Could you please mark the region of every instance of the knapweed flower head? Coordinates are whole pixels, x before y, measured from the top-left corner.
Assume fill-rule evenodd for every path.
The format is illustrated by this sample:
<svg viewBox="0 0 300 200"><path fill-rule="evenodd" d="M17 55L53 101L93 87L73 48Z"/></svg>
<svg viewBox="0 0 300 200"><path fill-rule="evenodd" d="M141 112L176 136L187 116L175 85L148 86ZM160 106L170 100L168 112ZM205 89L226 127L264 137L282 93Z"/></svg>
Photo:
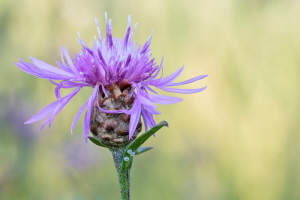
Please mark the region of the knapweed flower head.
<svg viewBox="0 0 300 200"><path fill-rule="evenodd" d="M131 19L129 15L128 20L128 25L126 29L124 38L116 38L112 37L111 28L111 21L105 14L106 22L106 36L102 37L97 21L96 22L98 34L95 38L90 48L79 37L78 41L82 46L82 51L71 58L67 50L63 46L61 49L61 62L56 63L58 67L53 66L35 58L30 57L31 63L24 62L20 58L19 63L15 63L20 69L27 73L40 78L47 79L56 86L54 92L57 100L47 106L38 113L29 119L26 124L31 123L46 118L41 127L42 129L47 123L50 126L54 118L71 99L84 87L91 87L93 89L89 97L78 111L73 120L71 127L71 133L80 116L85 110L83 124L83 134L86 141L91 129L94 136L102 133L102 139L107 140L112 138L106 133L119 134L112 139L117 141L119 136L122 135L129 139L134 138L141 129L141 117L146 130L156 125L152 115L161 114L155 110L155 104L171 104L176 103L182 100L182 98L160 95L156 91L156 89L174 93L196 93L205 89L206 87L195 89L180 89L175 87L190 83L206 77L208 75L201 75L182 82L173 82L183 70L183 66L171 74L165 77L161 75L163 58L158 65L153 57L152 59L149 47L152 36L152 33L143 45L135 44L132 40L132 36L136 26L131 30ZM60 94L60 89L69 89L74 88L68 95L62 97Z"/></svg>

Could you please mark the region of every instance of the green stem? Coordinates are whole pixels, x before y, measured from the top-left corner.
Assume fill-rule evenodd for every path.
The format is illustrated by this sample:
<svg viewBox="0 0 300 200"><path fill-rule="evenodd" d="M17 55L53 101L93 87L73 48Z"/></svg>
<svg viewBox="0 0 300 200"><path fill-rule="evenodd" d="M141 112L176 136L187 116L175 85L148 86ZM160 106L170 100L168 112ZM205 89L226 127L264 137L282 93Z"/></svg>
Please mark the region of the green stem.
<svg viewBox="0 0 300 200"><path fill-rule="evenodd" d="M110 148L110 150L112 153L115 166L117 171L119 182L120 188L121 200L130 200L130 171L131 165L129 165L129 167L124 168L126 169L121 170L121 164L124 158L123 159L124 152L126 148L124 147L120 147L118 148Z"/></svg>

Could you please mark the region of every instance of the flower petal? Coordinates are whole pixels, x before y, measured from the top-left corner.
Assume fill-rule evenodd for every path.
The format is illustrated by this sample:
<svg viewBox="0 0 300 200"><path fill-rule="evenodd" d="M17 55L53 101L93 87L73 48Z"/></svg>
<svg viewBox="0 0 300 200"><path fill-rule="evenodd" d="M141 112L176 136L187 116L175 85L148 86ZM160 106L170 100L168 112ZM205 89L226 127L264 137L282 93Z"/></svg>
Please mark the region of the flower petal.
<svg viewBox="0 0 300 200"><path fill-rule="evenodd" d="M156 107L153 103L153 102L148 99L146 95L146 92L144 96L141 91L137 93L136 96L136 100L138 100L141 104L146 105L150 107L156 108L154 107Z"/></svg>
<svg viewBox="0 0 300 200"><path fill-rule="evenodd" d="M34 76L45 79L60 80L64 79L63 80L72 78L76 78L75 77L74 75L69 73L66 77L66 75L65 73L63 74L56 74L50 71L45 70L37 68L33 65L25 62L20 59L20 63L15 63L15 65L25 72ZM57 69L62 71L63 73L64 71L58 68ZM54 66L51 67L55 68ZM68 73L67 71L66 73Z"/></svg>
<svg viewBox="0 0 300 200"><path fill-rule="evenodd" d="M159 79L151 80L148 81L149 85L158 86L162 86L171 82L179 76L179 75L182 71L184 67L183 66L181 67L177 70L168 76L164 78Z"/></svg>
<svg viewBox="0 0 300 200"><path fill-rule="evenodd" d="M76 114L72 122L71 129L71 134L73 134L73 131L76 124L80 116L87 105L88 101L88 99L81 107Z"/></svg>
<svg viewBox="0 0 300 200"><path fill-rule="evenodd" d="M171 83L163 85L165 86L175 86L182 85L186 84L191 83L204 78L208 76L209 75L202 75L195 77L191 79L188 79L188 80L176 83Z"/></svg>
<svg viewBox="0 0 300 200"><path fill-rule="evenodd" d="M157 111L152 107L147 106L143 105L142 107L144 111L145 110L152 114L153 116L153 114L157 115L161 113Z"/></svg>
<svg viewBox="0 0 300 200"><path fill-rule="evenodd" d="M48 116L49 116L48 118L43 124L41 127L42 128L43 128L45 124L49 123L49 127L54 118L61 110L72 98L73 96L77 94L77 92L82 88L75 88L71 93L60 99L50 104L43 109L38 113L32 117L27 121L24 123L27 124L32 123L36 121L40 120ZM50 116L48 115L52 115Z"/></svg>
<svg viewBox="0 0 300 200"><path fill-rule="evenodd" d="M134 134L135 131L140 118L141 112L141 105L138 105L137 111L131 115L130 119L129 130L129 139L131 139L133 134Z"/></svg>
<svg viewBox="0 0 300 200"><path fill-rule="evenodd" d="M34 65L25 62L20 59L20 63L15 63L15 65L21 69L23 71L34 76L45 79L52 79L57 80L62 78L56 75L52 73L46 72L42 70L35 67L34 66ZM64 77L65 79L65 76Z"/></svg>
<svg viewBox="0 0 300 200"><path fill-rule="evenodd" d="M88 118L88 114L89 113L85 112L83 123L83 135L86 142L88 142L89 127L90 122L89 122Z"/></svg>
<svg viewBox="0 0 300 200"><path fill-rule="evenodd" d="M67 60L68 64L68 65L71 69L74 74L78 74L78 72L76 68L73 63L73 61L72 61L70 56L67 50L63 47L61 47L61 51L64 55ZM62 58L63 60L63 57Z"/></svg>
<svg viewBox="0 0 300 200"><path fill-rule="evenodd" d="M25 124L29 124L40 120L50 115L53 111L57 105L58 103L58 101L55 101L44 108L25 122Z"/></svg>
<svg viewBox="0 0 300 200"><path fill-rule="evenodd" d="M73 91L64 97L58 100L59 102L58 106L55 108L52 114L49 119L50 119L49 124L49 128L54 118L62 109L80 90L82 88L80 87L73 90Z"/></svg>
<svg viewBox="0 0 300 200"><path fill-rule="evenodd" d="M160 72L163 68L162 69L162 65L164 58L163 56L160 63L160 64L156 70L155 74L152 76L152 79L155 79Z"/></svg>
<svg viewBox="0 0 300 200"><path fill-rule="evenodd" d="M154 121L152 113L151 113L144 109L142 109L141 112L142 117L143 117L145 128L146 132L148 129L148 127L151 128L156 125L155 121Z"/></svg>
<svg viewBox="0 0 300 200"><path fill-rule="evenodd" d="M172 104L177 103L183 100L181 98L168 96L155 94L147 94L148 99L152 102L154 103L161 104Z"/></svg>
<svg viewBox="0 0 300 200"><path fill-rule="evenodd" d="M97 97L99 90L99 84L95 84L97 85L95 86L91 95L88 100L87 109L87 110L84 117L84 127L83 134L86 141L88 140L88 136L90 127L90 120L91 114L94 104L95 98Z"/></svg>
<svg viewBox="0 0 300 200"><path fill-rule="evenodd" d="M160 89L168 92L181 93L187 94L200 92L204 90L207 86L197 89L183 89L173 88L161 87L157 87Z"/></svg>
<svg viewBox="0 0 300 200"><path fill-rule="evenodd" d="M47 72L50 72L58 75L62 75L72 77L74 77L74 74L70 73L58 68L51 65L35 58L31 57L30 59L33 64L39 68Z"/></svg>

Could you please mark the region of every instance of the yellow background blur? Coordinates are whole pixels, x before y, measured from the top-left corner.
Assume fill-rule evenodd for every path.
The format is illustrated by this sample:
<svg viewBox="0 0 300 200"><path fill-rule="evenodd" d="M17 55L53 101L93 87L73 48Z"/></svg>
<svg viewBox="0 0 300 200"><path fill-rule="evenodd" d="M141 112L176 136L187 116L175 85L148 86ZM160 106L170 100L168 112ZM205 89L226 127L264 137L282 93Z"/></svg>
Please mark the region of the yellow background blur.
<svg viewBox="0 0 300 200"><path fill-rule="evenodd" d="M28 125L22 125L26 120L55 99L53 91L54 87L48 81L31 76L21 71L13 64L20 58L26 61L32 56L54 65L56 61L60 61L60 47L65 46L72 55L80 51L80 46L76 41L78 31L86 43L90 44L96 31L93 18L98 18L102 32L104 32L104 11L112 20L114 37L123 37L127 22L127 16L131 14L133 23L138 22L138 26L133 39L140 43L145 42L153 27L154 35L150 48L158 63L164 54L164 75L169 74L184 64L185 68L178 82L202 74L210 74L206 78L183 88L196 88L208 86L206 90L198 94L186 95L170 95L182 97L184 101L174 105L157 106L161 114L155 118L157 122L164 120L169 122L170 128L164 128L158 133L156 138L152 138L145 144L155 149L134 159L131 178L132 200L239 200L300 200L300 138L299 134L300 104L300 0L254 0L250 1L242 0L164 0L46 0L0 0L0 124L1 128L0 147L0 199L37 199L50 200L54 199L79 200L83 199L114 200L119 198L117 178L109 150L95 147L91 142L85 143L82 136L81 119L76 127L74 136L70 136L70 128L73 117L90 92L88 89L78 94L55 119L51 128L46 127L38 133L41 122Z"/></svg>

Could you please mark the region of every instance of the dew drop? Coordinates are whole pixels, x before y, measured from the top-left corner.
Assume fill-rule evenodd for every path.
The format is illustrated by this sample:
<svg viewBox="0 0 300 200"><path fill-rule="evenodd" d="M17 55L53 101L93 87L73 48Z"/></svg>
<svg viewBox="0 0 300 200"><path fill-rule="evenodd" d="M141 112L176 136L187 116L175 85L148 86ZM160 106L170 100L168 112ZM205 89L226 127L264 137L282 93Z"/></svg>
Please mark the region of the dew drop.
<svg viewBox="0 0 300 200"><path fill-rule="evenodd" d="M135 152L130 153L131 156L134 156L135 154Z"/></svg>
<svg viewBox="0 0 300 200"><path fill-rule="evenodd" d="M128 157L124 157L124 161L127 161L125 162L129 161L129 158Z"/></svg>

